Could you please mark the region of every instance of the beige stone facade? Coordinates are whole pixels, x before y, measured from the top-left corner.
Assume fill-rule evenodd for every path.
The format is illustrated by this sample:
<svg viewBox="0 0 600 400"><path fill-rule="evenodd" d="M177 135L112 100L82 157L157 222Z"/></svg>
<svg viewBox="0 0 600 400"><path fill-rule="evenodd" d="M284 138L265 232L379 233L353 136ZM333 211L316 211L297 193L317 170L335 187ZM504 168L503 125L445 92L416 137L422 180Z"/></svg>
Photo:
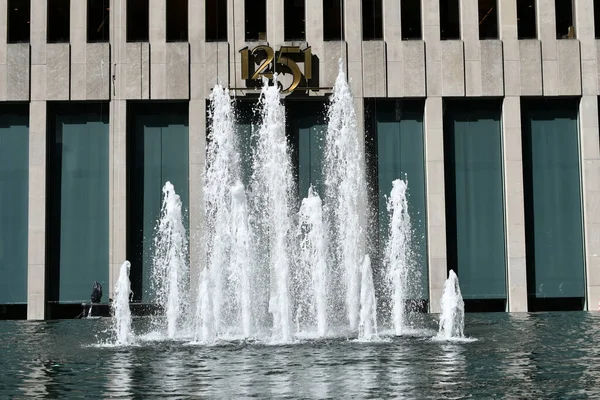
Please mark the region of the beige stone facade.
<svg viewBox="0 0 600 400"><path fill-rule="evenodd" d="M401 41L400 0L383 0L383 41L361 41L361 0L345 0L345 42L323 42L322 5L321 0L306 0L306 40L319 60L320 87L332 87L336 76L338 59L343 57L354 95L359 119L364 115L362 97L425 98L425 124L428 240L430 299L439 299L446 276L447 254L446 247L443 134L443 97L503 97L503 130L508 309L512 312L527 311L527 302L521 137L520 98L527 96L575 96L580 98L580 133L588 308L594 309L600 296L600 150L598 113L600 41L595 40L592 0L576 0L574 16L576 39L556 40L554 0L537 0L537 40L517 40L516 0L498 0L500 40L478 40L477 0L460 0L461 40L440 40L439 0L421 0L423 40ZM187 43L166 43L166 0L150 0L149 43L126 43L126 0L110 0L110 43L86 43L86 0L71 0L70 44L46 44L47 0L31 0L31 38L29 44L7 44L6 29L0 29L0 102L28 101L30 105L30 148L28 288L28 319L44 319L46 163L46 102L99 100L110 101L110 267L111 292L120 266L126 256L126 138L127 100L189 100L190 114L189 124L190 176L201 177L204 166L205 126L205 104L211 89L217 81L234 88L243 86L239 50L252 43L244 43L244 0L228 0L228 42L205 42L204 0L189 0L189 38ZM283 1L267 0L267 43L276 49L285 44L283 32ZM190 181L190 220L192 242L198 237L202 223L198 207L202 198L200 178ZM7 0L0 0L0 26L7 26ZM201 265L197 243L191 256L193 266ZM431 301L430 311L439 312L437 301ZM320 91L310 95L323 96L328 92Z"/></svg>

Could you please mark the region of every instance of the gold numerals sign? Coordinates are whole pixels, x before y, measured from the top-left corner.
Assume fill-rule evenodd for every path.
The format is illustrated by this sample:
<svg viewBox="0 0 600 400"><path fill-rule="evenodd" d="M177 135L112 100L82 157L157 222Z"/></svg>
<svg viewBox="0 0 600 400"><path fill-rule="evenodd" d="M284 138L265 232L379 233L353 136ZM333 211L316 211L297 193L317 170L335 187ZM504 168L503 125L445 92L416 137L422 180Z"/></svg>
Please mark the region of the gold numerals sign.
<svg viewBox="0 0 600 400"><path fill-rule="evenodd" d="M282 93L289 93L296 89L303 77L307 80L312 79L312 52L310 47L302 50L297 46L282 46L277 52L271 47L264 45L260 45L251 50L247 48L240 50L241 56L242 71L241 76L243 80L256 80L265 77L272 80L274 72L284 74L291 73L293 78L291 85L282 91ZM302 73L298 64L299 62L304 64Z"/></svg>

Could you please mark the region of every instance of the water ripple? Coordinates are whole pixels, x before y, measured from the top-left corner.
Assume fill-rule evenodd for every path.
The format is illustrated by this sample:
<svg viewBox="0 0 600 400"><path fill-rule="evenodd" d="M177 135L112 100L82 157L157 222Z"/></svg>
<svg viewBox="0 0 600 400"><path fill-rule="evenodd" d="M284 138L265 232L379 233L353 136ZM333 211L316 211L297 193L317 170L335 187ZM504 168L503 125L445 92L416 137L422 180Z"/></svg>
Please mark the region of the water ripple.
<svg viewBox="0 0 600 400"><path fill-rule="evenodd" d="M386 341L361 343L343 338L331 338L324 340L304 340L292 345L274 345L237 341L214 346L190 345L185 341L140 341L136 346L118 347L92 346L105 338L101 335L109 321L0 322L0 398L42 397L59 398L137 398L156 397L168 399L205 398L381 398L426 399L561 398L573 399L600 398L600 340L596 334L600 327L600 313L544 313L540 314L488 314L466 315L466 335L479 339L474 342L434 342L426 334L402 337L386 336ZM427 316L432 325L435 317Z"/></svg>

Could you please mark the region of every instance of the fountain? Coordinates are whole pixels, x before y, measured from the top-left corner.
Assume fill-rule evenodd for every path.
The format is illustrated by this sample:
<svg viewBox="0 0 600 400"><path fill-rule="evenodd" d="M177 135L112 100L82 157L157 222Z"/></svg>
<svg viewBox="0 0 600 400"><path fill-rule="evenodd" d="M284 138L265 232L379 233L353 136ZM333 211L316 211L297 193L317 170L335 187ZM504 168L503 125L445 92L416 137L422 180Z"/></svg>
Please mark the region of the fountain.
<svg viewBox="0 0 600 400"><path fill-rule="evenodd" d="M370 257L366 254L361 269L360 309L359 339L370 340L377 336L377 317L375 292L372 275Z"/></svg>
<svg viewBox="0 0 600 400"><path fill-rule="evenodd" d="M291 324L292 324L290 294L290 264L293 257L292 246L292 218L291 211L293 204L292 195L293 183L291 159L285 129L285 116L284 109L280 102L280 92L276 75L272 86L264 80L259 103L261 114L261 124L258 131L256 151L254 155L251 187L254 198L253 210L257 224L258 248L265 260L270 277L269 281L270 293L268 304L268 312L272 314L272 340L279 342L286 342L292 339Z"/></svg>
<svg viewBox="0 0 600 400"><path fill-rule="evenodd" d="M264 79L256 112L261 116L260 126L253 133L252 162L248 187L241 183L241 142L237 135L233 102L228 91L218 84L214 87L210 99L206 170L203 186L204 202L203 240L206 252L206 264L200 274L195 320L195 341L206 343L234 339L265 339L273 343L286 343L304 335L322 337L332 334L357 335L362 341L378 338L377 303L375 285L367 240L368 201L363 138L358 129L353 97L341 64L327 113L328 122L324 153L325 194L322 199L311 185L307 197L300 202L294 195L295 186L284 111L276 76L272 85ZM405 182L397 180L387 208L391 214L390 235L386 258L390 290L386 295L393 297L396 332L400 333L405 324L404 303L409 295L410 275L415 272L410 264L410 221L408 217ZM162 273L162 278L168 281L166 273Z"/></svg>
<svg viewBox="0 0 600 400"><path fill-rule="evenodd" d="M448 278L445 283L443 293L441 299L441 313L439 323L439 331L436 338L444 340L456 339L464 338L464 304L459 284L458 278L454 271L450 270Z"/></svg>
<svg viewBox="0 0 600 400"><path fill-rule="evenodd" d="M308 329L316 327L318 336L325 337L327 329L327 289L328 284L327 275L327 242L326 229L324 225L322 205L322 200L311 185L308 193L308 197L302 200L299 216L298 236L300 240L300 254L295 286L298 294L297 307L297 331L301 332L303 328Z"/></svg>
<svg viewBox="0 0 600 400"><path fill-rule="evenodd" d="M334 287L336 298L345 298L345 306L347 322L351 330L356 331L359 323L361 268L366 256L367 190L365 171L364 150L362 138L357 129L357 119L354 107L354 100L340 60L338 76L336 80L327 115L328 119L325 158L325 177L327 212L332 232L332 256L333 276L332 281L344 283Z"/></svg>
<svg viewBox="0 0 600 400"><path fill-rule="evenodd" d="M154 240L154 253L152 271L152 282L154 290L156 303L160 306L166 317L167 338L173 339L177 331L183 325L183 320L187 315L187 308L189 304L188 291L189 266L187 261L188 247L186 232L183 224L181 199L175 192L174 186L167 181L163 188L163 200L160 219L157 225ZM161 328L164 324L164 318L157 318L153 323Z"/></svg>
<svg viewBox="0 0 600 400"><path fill-rule="evenodd" d="M408 204L406 196L407 183L398 179L392 182L392 190L387 202L387 210L390 215L388 238L385 254L385 264L387 268L387 291L392 301L392 317L393 325L396 335L401 335L408 325L408 316L406 310L406 304L411 287L418 284L418 272L411 263L411 230L410 217L408 213Z"/></svg>
<svg viewBox="0 0 600 400"><path fill-rule="evenodd" d="M247 336L251 335L250 286L250 278L246 269L251 267L249 233L244 189L240 182L240 155L235 133L235 124L232 100L227 89L217 84L211 93L209 115L210 124L207 147L206 174L204 185L204 218L205 222L204 237L207 254L207 264L201 275L196 317L198 325L196 339L206 342L214 340L217 335L242 333ZM242 332L238 331L243 324Z"/></svg>
<svg viewBox="0 0 600 400"><path fill-rule="evenodd" d="M129 275L131 265L129 261L125 261L121 266L119 276L114 291L114 298L111 307L113 316L112 323L112 329L115 339L116 344L121 345L127 345L132 343L133 335L131 325L131 314L129 306L129 301L131 290Z"/></svg>

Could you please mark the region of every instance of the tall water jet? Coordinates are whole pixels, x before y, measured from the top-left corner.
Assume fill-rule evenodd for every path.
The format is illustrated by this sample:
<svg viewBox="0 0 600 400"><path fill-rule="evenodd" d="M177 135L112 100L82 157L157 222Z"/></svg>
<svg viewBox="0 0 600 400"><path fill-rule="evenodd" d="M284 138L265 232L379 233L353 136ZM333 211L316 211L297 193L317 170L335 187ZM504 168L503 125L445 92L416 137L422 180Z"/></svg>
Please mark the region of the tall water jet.
<svg viewBox="0 0 600 400"><path fill-rule="evenodd" d="M160 219L157 226L154 241L154 252L152 274L152 281L156 298L156 302L163 310L166 321L154 319L156 324L161 327L166 323L167 334L169 338L174 338L177 331L183 324L183 319L187 314L187 308L189 304L189 267L187 259L188 251L188 243L182 215L182 204L180 196L176 194L174 186L170 182L166 182L162 190L163 194L163 199Z"/></svg>
<svg viewBox="0 0 600 400"><path fill-rule="evenodd" d="M316 327L318 336L322 337L326 335L327 327L327 237L324 223L321 199L311 186L308 193L308 197L302 200L299 215L298 235L300 242L298 269L296 277L297 295L297 324L303 328L308 329Z"/></svg>
<svg viewBox="0 0 600 400"><path fill-rule="evenodd" d="M390 216L388 231L388 238L385 253L385 260L387 277L388 293L391 298L392 308L391 313L395 334L400 335L407 326L408 322L408 317L406 308L411 289L415 285L419 285L420 279L419 272L412 263L411 240L411 225L406 195L407 182L397 179L392 182L392 189L387 202L387 210Z"/></svg>
<svg viewBox="0 0 600 400"><path fill-rule="evenodd" d="M332 265L336 266L334 281L344 282L343 286L334 289L338 297L345 298L346 317L351 329L356 331L359 320L360 280L360 268L366 254L367 192L363 139L357 128L357 119L354 107L354 100L340 59L338 74L328 109L328 124L326 138L325 165L325 176L327 211L333 235L333 256Z"/></svg>
<svg viewBox="0 0 600 400"><path fill-rule="evenodd" d="M231 251L231 266L232 272L230 278L236 291L234 295L235 302L233 307L237 312L237 318L241 326L244 337L249 337L252 333L253 328L252 297L252 281L254 264L252 255L251 230L249 222L248 208L244 185L239 181L231 189L231 226L232 230L231 234L232 238Z"/></svg>
<svg viewBox="0 0 600 400"><path fill-rule="evenodd" d="M464 304L459 284L458 278L454 271L450 269L449 276L444 285L444 290L441 299L441 313L439 323L439 331L437 337L439 339L443 339L464 338Z"/></svg>
<svg viewBox="0 0 600 400"><path fill-rule="evenodd" d="M361 267L360 309L359 334L359 339L364 339L369 340L376 336L377 336L377 323L376 300L371 267L370 257L366 255Z"/></svg>
<svg viewBox="0 0 600 400"><path fill-rule="evenodd" d="M113 315L112 322L112 329L115 339L116 344L123 345L127 345L131 343L133 337L131 325L131 313L129 305L129 301L131 290L131 286L129 276L131 263L129 261L125 261L121 266L119 276L114 291L114 298L111 304L111 310Z"/></svg>
<svg viewBox="0 0 600 400"><path fill-rule="evenodd" d="M232 187L239 184L240 176L240 157L235 132L235 123L232 100L229 95L229 91L216 84L210 96L209 117L210 125L208 130L206 168L206 172L203 190L204 198L204 242L206 247L207 263L200 277L197 307L198 340L211 341L218 335L238 328L241 302L237 300L241 294L239 284L244 281L239 275L237 268L242 261L238 260L232 264L231 254L239 255L239 250L231 248L241 241L232 241L232 233L236 228L232 227L232 203ZM248 263L249 259L242 262Z"/></svg>
<svg viewBox="0 0 600 400"><path fill-rule="evenodd" d="M273 317L272 336L273 341L289 341L291 337L291 310L289 284L289 273L292 254L291 246L292 222L291 212L293 180L290 154L285 133L285 118L284 109L280 102L280 89L279 91L276 75L272 87L264 78L259 103L261 122L257 137L257 145L253 161L252 193L257 222L257 233L259 237L259 250L264 256L270 272L270 295L268 308Z"/></svg>

